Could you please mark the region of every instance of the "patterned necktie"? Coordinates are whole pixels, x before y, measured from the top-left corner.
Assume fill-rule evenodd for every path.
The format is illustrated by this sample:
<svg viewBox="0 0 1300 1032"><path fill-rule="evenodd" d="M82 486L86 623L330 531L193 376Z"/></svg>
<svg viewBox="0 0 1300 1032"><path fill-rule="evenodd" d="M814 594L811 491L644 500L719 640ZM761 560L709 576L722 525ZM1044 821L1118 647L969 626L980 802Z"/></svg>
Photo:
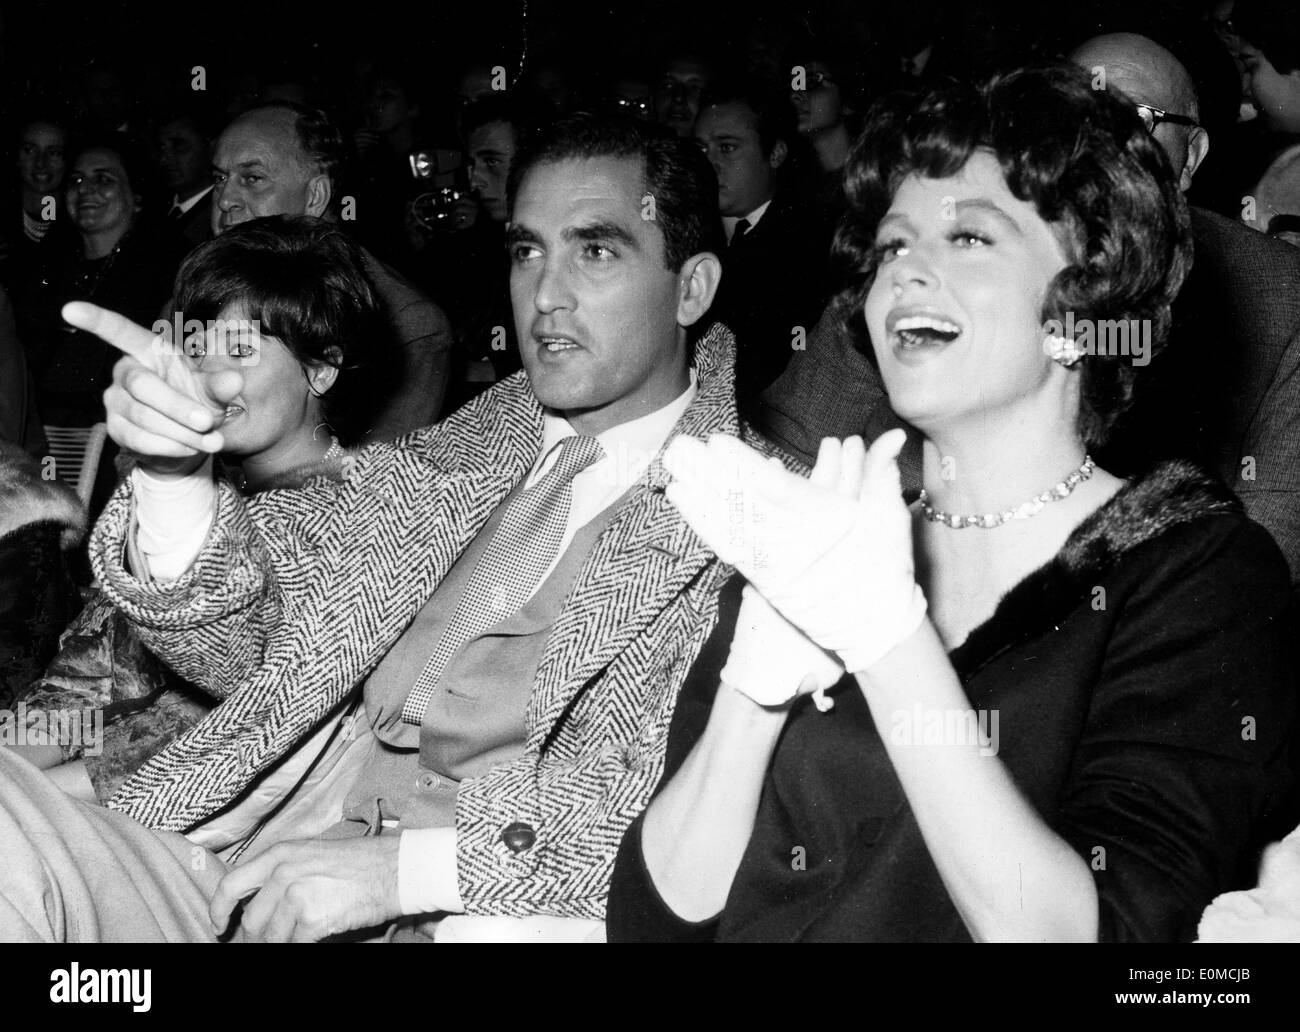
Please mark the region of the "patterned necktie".
<svg viewBox="0 0 1300 1032"><path fill-rule="evenodd" d="M604 456L603 448L594 437L570 436L559 442L560 453L550 470L532 486L519 492L503 515L492 538L481 555L445 631L402 708L402 720L419 726L448 661L464 644L505 617L518 611L537 589L543 574L555 559L567 527L574 476Z"/></svg>
<svg viewBox="0 0 1300 1032"><path fill-rule="evenodd" d="M750 229L750 224L747 219L742 218L735 224L729 246L735 246L740 240Z"/></svg>

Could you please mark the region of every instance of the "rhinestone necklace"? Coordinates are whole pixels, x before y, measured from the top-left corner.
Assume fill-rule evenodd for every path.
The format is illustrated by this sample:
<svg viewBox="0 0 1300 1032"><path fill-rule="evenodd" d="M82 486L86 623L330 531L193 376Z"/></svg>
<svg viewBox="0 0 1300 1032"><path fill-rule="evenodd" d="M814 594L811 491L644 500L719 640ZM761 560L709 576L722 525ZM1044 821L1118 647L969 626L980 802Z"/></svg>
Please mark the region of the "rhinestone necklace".
<svg viewBox="0 0 1300 1032"><path fill-rule="evenodd" d="M929 504L927 492L922 488L919 498L922 515L930 522L941 523L955 529L970 527L993 528L1014 520L1027 519L1039 513L1049 503L1068 497L1078 485L1089 479L1095 470L1095 464L1091 457L1086 455L1082 464L1056 485L1017 507L993 513L962 515L943 512Z"/></svg>

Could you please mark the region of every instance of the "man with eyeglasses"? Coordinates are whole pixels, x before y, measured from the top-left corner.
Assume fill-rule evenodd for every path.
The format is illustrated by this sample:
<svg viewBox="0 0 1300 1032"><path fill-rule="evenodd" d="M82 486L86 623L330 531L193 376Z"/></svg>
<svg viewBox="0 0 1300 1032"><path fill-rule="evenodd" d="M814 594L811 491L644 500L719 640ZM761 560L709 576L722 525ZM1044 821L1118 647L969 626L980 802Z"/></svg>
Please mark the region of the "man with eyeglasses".
<svg viewBox="0 0 1300 1032"><path fill-rule="evenodd" d="M1180 189L1185 192L1191 187L1193 177L1209 151L1209 135L1200 122L1199 102L1192 77L1172 53L1146 37L1130 33L1114 33L1089 39L1074 50L1070 59L1092 72L1094 85L1123 92L1133 103L1148 130L1165 151L1179 180Z"/></svg>

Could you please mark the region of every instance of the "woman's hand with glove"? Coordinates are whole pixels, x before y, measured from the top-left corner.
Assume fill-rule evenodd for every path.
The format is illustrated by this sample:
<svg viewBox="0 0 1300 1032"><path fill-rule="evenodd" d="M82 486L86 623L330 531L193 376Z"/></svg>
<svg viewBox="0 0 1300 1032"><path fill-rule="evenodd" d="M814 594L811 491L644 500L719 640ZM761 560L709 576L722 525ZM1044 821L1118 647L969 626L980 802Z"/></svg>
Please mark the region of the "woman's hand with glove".
<svg viewBox="0 0 1300 1032"><path fill-rule="evenodd" d="M777 459L767 459L734 437L716 435L707 442L679 436L666 448L663 464L674 479L666 494L691 526L718 556L738 569L770 604L817 644L837 654L851 673L864 671L914 632L926 615L926 601L914 579L910 517L902 499L897 457L906 435L900 429L883 434L865 454L861 438L823 439L816 465L809 480L786 471Z"/></svg>

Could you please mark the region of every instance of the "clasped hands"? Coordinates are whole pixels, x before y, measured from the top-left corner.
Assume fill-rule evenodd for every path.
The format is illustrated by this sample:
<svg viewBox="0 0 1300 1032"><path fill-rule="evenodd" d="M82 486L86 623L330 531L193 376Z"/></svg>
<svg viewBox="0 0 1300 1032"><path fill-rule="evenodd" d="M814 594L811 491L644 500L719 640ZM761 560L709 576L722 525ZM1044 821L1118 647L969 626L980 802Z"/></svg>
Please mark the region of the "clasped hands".
<svg viewBox="0 0 1300 1032"><path fill-rule="evenodd" d="M715 435L706 442L678 436L665 451L663 464L673 478L666 495L708 546L749 580L723 681L764 706L783 705L802 693L823 690L836 682L843 671L861 673L913 633L925 617L926 601L914 578L910 516L902 499L897 457L906 438L902 429L883 434L867 451L860 438L824 439L810 477L804 479L731 436Z"/></svg>

